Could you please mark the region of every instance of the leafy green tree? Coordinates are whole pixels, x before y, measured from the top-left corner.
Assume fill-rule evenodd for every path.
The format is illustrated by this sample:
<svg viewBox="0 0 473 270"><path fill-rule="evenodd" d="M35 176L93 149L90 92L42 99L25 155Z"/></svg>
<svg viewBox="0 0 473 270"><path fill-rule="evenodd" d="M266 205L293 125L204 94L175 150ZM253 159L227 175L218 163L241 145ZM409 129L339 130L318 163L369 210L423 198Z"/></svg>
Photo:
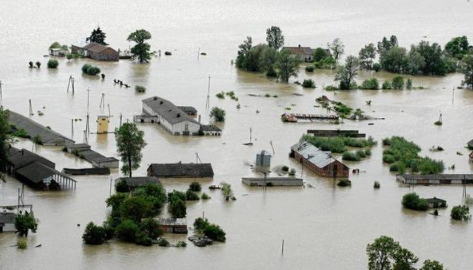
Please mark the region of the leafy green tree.
<svg viewBox="0 0 473 270"><path fill-rule="evenodd" d="M445 50L449 56L454 57L461 60L464 56L470 53L471 47L466 36L462 36L460 37L456 37L451 40L446 44L445 49Z"/></svg>
<svg viewBox="0 0 473 270"><path fill-rule="evenodd" d="M117 145L117 151L120 156L123 163L121 170L124 175L128 174L129 177L132 177L132 170L139 168L142 159L142 155L141 150L146 146L146 142L144 140L144 132L137 128L136 124L127 122L120 127L115 130Z"/></svg>
<svg viewBox="0 0 473 270"><path fill-rule="evenodd" d="M464 85L468 88L472 89L473 87L473 55L468 55L463 58L463 64L461 69L463 74L464 74L464 81L461 83Z"/></svg>
<svg viewBox="0 0 473 270"><path fill-rule="evenodd" d="M401 76L397 76L393 78L392 83L392 89L401 90L405 89L404 88L404 78Z"/></svg>
<svg viewBox="0 0 473 270"><path fill-rule="evenodd" d="M426 200L422 198L421 198L415 193L409 193L405 195L404 194L402 201L402 205L406 208L414 210L423 211L427 210L428 208L428 204Z"/></svg>
<svg viewBox="0 0 473 270"><path fill-rule="evenodd" d="M52 59L48 60L47 64L48 68L55 69L58 67L59 63L57 59Z"/></svg>
<svg viewBox="0 0 473 270"><path fill-rule="evenodd" d="M225 200L229 201L228 200L233 197L233 192L230 184L223 182L222 185L222 194L225 199Z"/></svg>
<svg viewBox="0 0 473 270"><path fill-rule="evenodd" d="M451 213L451 218L455 220L466 220L470 219L469 208L468 206L463 206L459 205L461 206L456 206L452 208Z"/></svg>
<svg viewBox="0 0 473 270"><path fill-rule="evenodd" d="M85 39L88 41L93 42L104 45L109 45L105 42L106 34L106 33L101 30L99 26L97 29L93 29L90 36L87 38Z"/></svg>
<svg viewBox="0 0 473 270"><path fill-rule="evenodd" d="M127 41L132 41L136 43L136 45L131 48L131 52L133 55L133 59L138 58L138 59L140 63L147 62L148 62L155 53L151 52L151 48L150 44L146 42L148 40L152 38L151 33L146 30L142 29L141 30L137 30L129 35L127 39Z"/></svg>
<svg viewBox="0 0 473 270"><path fill-rule="evenodd" d="M211 109L210 116L210 117L214 119L215 121L219 122L223 122L225 121L226 111L218 107L214 107Z"/></svg>
<svg viewBox="0 0 473 270"><path fill-rule="evenodd" d="M89 222L91 223L88 223L85 229L84 233L82 237L84 243L90 245L99 245L104 243L105 239L105 231L103 227L95 225L93 222Z"/></svg>
<svg viewBox="0 0 473 270"><path fill-rule="evenodd" d="M0 172L5 171L8 165L8 150L9 144L11 141L10 130L11 130L10 126L8 122L9 115L9 111L4 109L1 105L0 108Z"/></svg>
<svg viewBox="0 0 473 270"><path fill-rule="evenodd" d="M169 204L169 211L173 218L182 218L186 217L187 213L186 209L186 205L184 201L180 199L173 199L175 200L171 200Z"/></svg>
<svg viewBox="0 0 473 270"><path fill-rule="evenodd" d="M186 201L195 201L200 199L200 198L197 194L197 193L191 190L187 190L186 193Z"/></svg>
<svg viewBox="0 0 473 270"><path fill-rule="evenodd" d="M134 196L126 199L122 202L120 207L121 215L124 219L129 219L139 223L141 219L149 215L152 209L152 203L144 197L140 196Z"/></svg>
<svg viewBox="0 0 473 270"><path fill-rule="evenodd" d="M128 219L124 220L117 226L116 231L117 237L121 240L132 243L135 242L137 233L139 232L139 226L132 220Z"/></svg>
<svg viewBox="0 0 473 270"><path fill-rule="evenodd" d="M361 84L361 89L366 90L379 90L379 81L375 78L374 78L367 80L363 81L362 86Z"/></svg>
<svg viewBox="0 0 473 270"><path fill-rule="evenodd" d="M398 73L406 73L409 69L408 64L409 66L409 61L406 49L399 47L395 46L387 50L380 53L380 64L382 69L389 72Z"/></svg>
<svg viewBox="0 0 473 270"><path fill-rule="evenodd" d="M196 192L200 192L202 189L202 187L200 183L198 182L192 182L189 186L189 190Z"/></svg>
<svg viewBox="0 0 473 270"><path fill-rule="evenodd" d="M275 77L278 75L277 74L275 70L275 65L277 60L278 54L277 50L274 49L268 46L263 49L263 50L260 56L259 63L259 70L265 72L267 77Z"/></svg>
<svg viewBox="0 0 473 270"><path fill-rule="evenodd" d="M38 225L33 213L28 213L26 210L24 214L20 212L20 213L16 215L15 220L15 228L18 232L20 236L25 236L27 237L30 230L34 233L36 233L37 227Z"/></svg>
<svg viewBox="0 0 473 270"><path fill-rule="evenodd" d="M393 270L416 270L415 265L418 261L419 259L410 251L404 248L400 247L393 256L394 260Z"/></svg>
<svg viewBox="0 0 473 270"><path fill-rule="evenodd" d="M360 68L363 69L368 70L372 70L373 68L374 60L376 57L376 49L375 44L371 43L367 45L366 45L360 50L359 54Z"/></svg>
<svg viewBox="0 0 473 270"><path fill-rule="evenodd" d="M382 41L378 42L377 48L380 55L394 47L398 47L398 40L396 36L392 35L388 40L386 37L383 37Z"/></svg>
<svg viewBox="0 0 473 270"><path fill-rule="evenodd" d="M247 61L248 55L250 51L252 48L252 39L249 35L246 40L244 40L242 44L239 45L239 49L236 61L236 66L239 68L247 70L246 69L247 65Z"/></svg>
<svg viewBox="0 0 473 270"><path fill-rule="evenodd" d="M333 57L337 62L344 53L344 45L339 38L336 38L332 43L328 43L328 47L330 50Z"/></svg>
<svg viewBox="0 0 473 270"><path fill-rule="evenodd" d="M433 260L426 260L423 265L421 269L419 270L444 270L443 264L440 263L440 262Z"/></svg>
<svg viewBox="0 0 473 270"><path fill-rule="evenodd" d="M323 60L328 57L330 57L330 55L325 48L318 47L314 50L314 54L313 57L315 62L319 62Z"/></svg>
<svg viewBox="0 0 473 270"><path fill-rule="evenodd" d="M276 68L279 79L283 82L288 83L291 76L297 77L298 72L299 70L299 66L301 62L301 58L298 56L291 55L291 53L290 52L286 50L282 50L278 55L276 64Z"/></svg>
<svg viewBox="0 0 473 270"><path fill-rule="evenodd" d="M155 240L163 234L163 232L160 228L160 225L155 219L151 218L147 218L142 220L139 226L141 231L145 233L150 239Z"/></svg>
<svg viewBox="0 0 473 270"><path fill-rule="evenodd" d="M146 233L142 231L137 231L135 237L135 242L137 245L146 246L152 246L153 242L153 241Z"/></svg>
<svg viewBox="0 0 473 270"><path fill-rule="evenodd" d="M268 44L268 46L276 50L279 50L284 44L284 37L280 28L276 26L272 26L266 30L266 34L267 34L266 40Z"/></svg>
<svg viewBox="0 0 473 270"><path fill-rule="evenodd" d="M131 187L129 186L125 180L122 180L118 182L115 187L116 191L120 193L126 193L131 191Z"/></svg>
<svg viewBox="0 0 473 270"><path fill-rule="evenodd" d="M426 41L422 41L417 45L411 45L411 54L415 52L419 53L423 58L425 62L425 66L422 69L422 74L427 75L445 75L447 72L447 68L444 57L442 49L440 45L436 43L431 44Z"/></svg>
<svg viewBox="0 0 473 270"><path fill-rule="evenodd" d="M406 84L406 89L411 90L413 86L413 83L411 78L408 78Z"/></svg>
<svg viewBox="0 0 473 270"><path fill-rule="evenodd" d="M122 203L127 197L128 196L122 193L118 193L109 197L106 201L106 203L108 207L112 207L112 216L119 216L120 214L120 207Z"/></svg>
<svg viewBox="0 0 473 270"><path fill-rule="evenodd" d="M340 82L339 89L344 90L352 89L352 85L356 76L358 75L359 65L359 59L353 56L348 56L346 60L345 65L340 66L337 70L337 72L335 76L335 80Z"/></svg>
<svg viewBox="0 0 473 270"><path fill-rule="evenodd" d="M366 251L369 259L368 270L392 270L392 259L397 251L400 247L399 243L395 241L390 237L386 236L381 236L375 240L372 244L368 244Z"/></svg>
<svg viewBox="0 0 473 270"><path fill-rule="evenodd" d="M203 234L209 238L215 241L224 242L226 241L226 234L220 226L213 224L208 224L203 230Z"/></svg>
<svg viewBox="0 0 473 270"><path fill-rule="evenodd" d="M58 42L54 42L50 45L49 49L56 49L61 48L61 44Z"/></svg>
<svg viewBox="0 0 473 270"><path fill-rule="evenodd" d="M251 48L246 57L245 66L246 71L255 72L259 72L260 70L261 64L261 60L263 53L268 46L264 44L260 44Z"/></svg>

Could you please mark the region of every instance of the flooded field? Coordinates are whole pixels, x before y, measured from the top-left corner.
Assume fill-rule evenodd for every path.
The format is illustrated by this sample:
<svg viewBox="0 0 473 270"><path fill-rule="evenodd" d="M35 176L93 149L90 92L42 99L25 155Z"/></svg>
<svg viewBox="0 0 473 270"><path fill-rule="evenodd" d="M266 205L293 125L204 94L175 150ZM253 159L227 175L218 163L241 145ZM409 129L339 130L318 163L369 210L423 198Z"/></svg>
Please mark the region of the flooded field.
<svg viewBox="0 0 473 270"><path fill-rule="evenodd" d="M17 235L0 233L0 269L132 269L136 268L185 269L367 269L366 245L381 235L390 235L423 260L435 258L450 269L470 269L473 264L473 232L470 222L455 222L450 219L451 206L461 204L462 186L420 186L413 189L421 196L446 198L450 207L440 211L439 217L403 209L400 198L411 189L400 185L382 162L382 138L395 135L403 136L422 146L422 155L444 160L447 168L455 163L455 173L471 173L473 166L468 160L467 142L472 139L473 91L456 90L452 104L453 89L460 85L463 75L457 74L441 77L413 77L414 85L423 85L426 90L326 92L322 86L333 83L333 72L321 70L309 75L302 68L297 79L312 78L317 84L316 90L305 90L293 83L283 84L270 81L261 75L238 71L230 62L236 57L237 47L248 34L257 42L264 42L266 27L280 25L288 45L321 46L338 36L345 43L347 55L356 54L364 44L380 40L383 36L395 34L403 47L424 39L443 44L456 35L471 35L473 4L463 1L377 1L373 0L307 1L221 1L211 0L187 2L163 1L75 1L66 3L58 0L28 1L0 1L0 79L4 88L0 105L28 116L28 100L32 99L35 120L66 136L71 136L71 119L82 118L81 122L75 122L73 140L83 143L87 105L87 91L90 87L91 131L96 131L96 117L109 111L99 107L102 93L113 114L109 130L119 126L119 114L126 122L141 111L141 99L156 95L169 99L176 104L196 107L204 123L210 122L206 106L208 79L211 75L210 106L220 106L228 112L221 137L176 137L153 124L140 124L148 144L143 153L143 165L133 174L144 175L149 164L163 162L195 162L197 152L203 162L212 162L215 178L201 182L212 200L188 203L188 224L203 213L227 232L227 242L200 249L190 244L185 249L148 247L112 242L97 247L83 245L81 237L85 226L90 220L101 224L108 212L104 201L109 195L110 176L90 176L74 177L78 182L75 192L43 192L26 189L25 203L33 204L36 217L40 220L38 232L28 237L29 249L22 251L16 249ZM313 188L254 188L241 184L241 177L253 174L248 164L253 163L258 151L274 147L273 166L286 165L297 170L297 176L301 176L301 165L288 157L289 149L307 129L358 129L379 141L370 158L347 166L360 169L361 174L351 176L352 188L340 188L330 179L321 178L305 169L302 176ZM172 56L162 56L142 65L128 61L113 63L59 59L58 70L48 70L43 56L53 41L70 44L87 36L98 24L107 34L107 42L114 48L126 49L130 45L126 40L129 33L142 27L153 34L152 49L173 52ZM318 123L283 123L279 118L289 106L294 113L325 113L324 109L315 107L315 99L323 94L386 120L372 121L375 125L347 120L341 125ZM65 153L60 148L37 146L35 151L55 162L59 170L65 167L90 167L88 163ZM92 148L107 156L116 156L115 136L90 134L88 141ZM18 180L9 178L0 190L0 205L17 203ZM226 203L218 191L207 191L209 185L230 182L238 200ZM100 67L106 76L104 81L81 75L81 66L89 62ZM187 189L191 180L162 180L167 191ZM131 85L147 86L145 95L113 84L113 79L119 79ZM214 95L222 91L235 91L242 108L236 109L237 102L229 99L219 100ZM376 76L380 81L394 76L386 73L362 73L357 81ZM65 91L71 74L76 80L74 95ZM42 61L42 69L28 69L28 61ZM249 140L249 128L253 131L254 147L241 145ZM183 241L186 236L166 235L171 242ZM21 140L17 146L33 149L32 142ZM441 145L446 151L433 153L428 148ZM444 126L434 126L441 112ZM381 182L381 189L373 190L373 181ZM280 256L282 239L285 243L284 255ZM208 54L197 59L198 49ZM113 171L111 178L122 176L118 171ZM264 98L267 93L278 97ZM252 97L247 94L258 94L262 97Z"/></svg>

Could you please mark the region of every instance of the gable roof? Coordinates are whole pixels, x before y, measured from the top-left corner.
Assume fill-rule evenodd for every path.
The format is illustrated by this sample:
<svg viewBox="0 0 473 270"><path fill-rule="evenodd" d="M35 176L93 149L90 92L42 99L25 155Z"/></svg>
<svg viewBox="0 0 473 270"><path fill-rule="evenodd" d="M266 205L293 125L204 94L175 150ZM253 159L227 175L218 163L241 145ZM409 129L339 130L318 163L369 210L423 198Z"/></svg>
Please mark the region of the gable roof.
<svg viewBox="0 0 473 270"><path fill-rule="evenodd" d="M37 162L34 162L16 171L16 173L22 176L32 182L37 184L45 180L45 179L54 175L60 175L69 179L70 179L68 176L56 170L41 163Z"/></svg>
<svg viewBox="0 0 473 270"><path fill-rule="evenodd" d="M148 169L148 174L160 178L210 178L214 176L212 165L209 163L198 163L200 164L192 163L184 163L178 162L180 163L155 164L151 164Z"/></svg>
<svg viewBox="0 0 473 270"><path fill-rule="evenodd" d="M145 104L162 117L168 122L172 124L176 124L184 121L188 121L196 124L200 124L192 118L180 108L176 106L171 102L165 99L155 96L142 100L143 104Z"/></svg>
<svg viewBox="0 0 473 270"><path fill-rule="evenodd" d="M314 53L314 49L313 49L309 47L303 47L300 46L296 47L284 47L281 49L289 51L291 54L302 55L311 55Z"/></svg>
<svg viewBox="0 0 473 270"><path fill-rule="evenodd" d="M431 198L426 198L425 200L429 203L446 203L446 200L445 200L438 198L435 197Z"/></svg>
<svg viewBox="0 0 473 270"><path fill-rule="evenodd" d="M115 52L116 52L114 49L104 45L98 43L92 42L83 47L83 49L93 52L97 53L101 53L105 51L106 50L112 50Z"/></svg>
<svg viewBox="0 0 473 270"><path fill-rule="evenodd" d="M302 141L292 146L291 149L296 152L315 165L320 168L323 168L330 164L334 162L338 162L346 166L346 165L340 162L332 156L329 151L323 151L313 145L307 141Z"/></svg>
<svg viewBox="0 0 473 270"><path fill-rule="evenodd" d="M13 124L16 128L25 130L28 135L32 138L36 137L38 134L41 138L41 141L45 144L65 144L74 143L74 141L32 120L22 115L12 111L9 111L9 116L8 120L10 124Z"/></svg>
<svg viewBox="0 0 473 270"><path fill-rule="evenodd" d="M16 148L10 146L8 159L10 163L14 166L15 170L17 170L26 166L31 163L36 162L38 162L47 166L54 169L55 167L55 163L43 157L36 154L25 149L20 150Z"/></svg>

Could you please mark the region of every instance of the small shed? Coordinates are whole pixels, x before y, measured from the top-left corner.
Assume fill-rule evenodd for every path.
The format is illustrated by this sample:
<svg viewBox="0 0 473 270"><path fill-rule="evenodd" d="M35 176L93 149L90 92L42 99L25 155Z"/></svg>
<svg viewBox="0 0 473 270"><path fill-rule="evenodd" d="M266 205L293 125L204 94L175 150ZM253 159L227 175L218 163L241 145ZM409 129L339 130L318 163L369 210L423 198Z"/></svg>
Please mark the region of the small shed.
<svg viewBox="0 0 473 270"><path fill-rule="evenodd" d="M0 214L0 233L5 232L13 232L16 230L15 227L15 213L9 212L3 212L1 213Z"/></svg>
<svg viewBox="0 0 473 270"><path fill-rule="evenodd" d="M97 133L99 134L103 134L108 133L108 128L110 121L110 117L105 115L99 115L97 118Z"/></svg>
<svg viewBox="0 0 473 270"><path fill-rule="evenodd" d="M271 163L271 157L272 157L270 153L264 150L261 151L261 152L256 155L256 166L261 167L270 167Z"/></svg>
<svg viewBox="0 0 473 270"><path fill-rule="evenodd" d="M158 221L160 225L160 229L165 233L169 233L186 234L188 232L186 219L182 218L158 218Z"/></svg>
<svg viewBox="0 0 473 270"><path fill-rule="evenodd" d="M427 198L426 200L428 204L429 208L442 208L447 207L447 203L446 200L441 199L434 197L432 198Z"/></svg>

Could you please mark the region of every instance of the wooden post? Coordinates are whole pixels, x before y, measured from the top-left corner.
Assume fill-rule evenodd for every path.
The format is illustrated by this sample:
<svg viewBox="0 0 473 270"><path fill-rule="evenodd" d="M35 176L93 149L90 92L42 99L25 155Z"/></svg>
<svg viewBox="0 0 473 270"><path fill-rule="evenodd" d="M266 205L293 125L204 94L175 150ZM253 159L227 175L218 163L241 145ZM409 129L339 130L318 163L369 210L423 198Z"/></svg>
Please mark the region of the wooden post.
<svg viewBox="0 0 473 270"><path fill-rule="evenodd" d="M209 109L210 105L210 99L209 101L210 97L210 81L211 77L209 74L208 81L208 93L207 97L206 108Z"/></svg>
<svg viewBox="0 0 473 270"><path fill-rule="evenodd" d="M109 192L109 196L111 196L112 190L112 177L110 177L110 185Z"/></svg>
<svg viewBox="0 0 473 270"><path fill-rule="evenodd" d="M34 115L33 112L32 106L32 102L30 98L29 103L29 114L30 116Z"/></svg>
<svg viewBox="0 0 473 270"><path fill-rule="evenodd" d="M2 82L0 79L0 99L4 98L3 97L2 92Z"/></svg>
<svg viewBox="0 0 473 270"><path fill-rule="evenodd" d="M281 255L285 254L284 253L284 238L282 241L282 251Z"/></svg>

